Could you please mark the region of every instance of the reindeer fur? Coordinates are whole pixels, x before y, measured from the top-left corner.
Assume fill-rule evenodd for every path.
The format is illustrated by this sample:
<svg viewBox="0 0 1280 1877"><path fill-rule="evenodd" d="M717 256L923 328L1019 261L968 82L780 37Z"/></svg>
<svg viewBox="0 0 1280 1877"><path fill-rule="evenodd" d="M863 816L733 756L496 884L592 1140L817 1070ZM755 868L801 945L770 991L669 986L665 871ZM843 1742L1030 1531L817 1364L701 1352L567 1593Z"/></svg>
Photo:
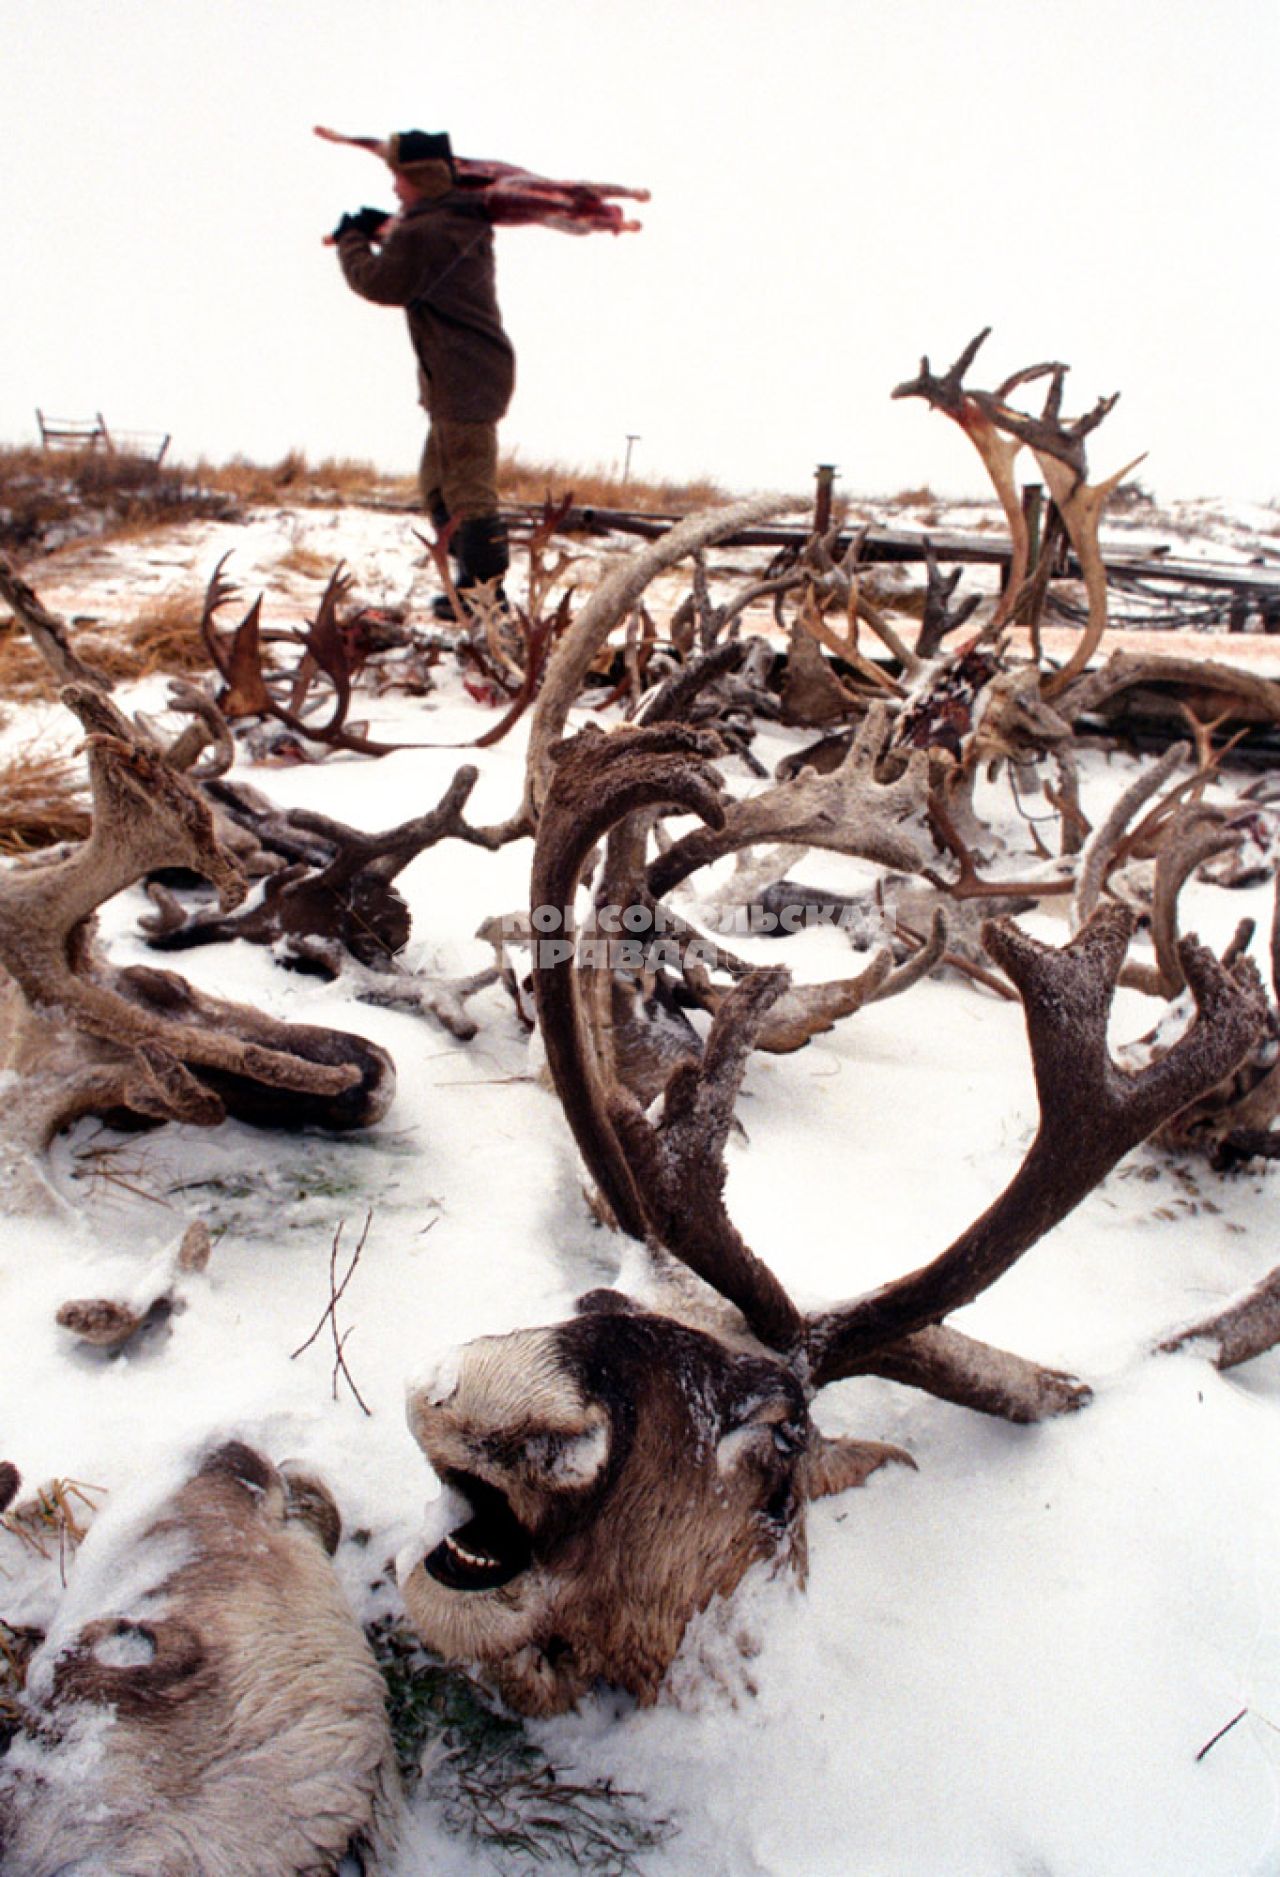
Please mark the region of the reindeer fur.
<svg viewBox="0 0 1280 1877"><path fill-rule="evenodd" d="M350 1849L371 1873L394 1836L399 1791L380 1677L324 1551L338 1533L336 1508L316 1482L289 1483L262 1455L233 1442L212 1453L121 1558L112 1553L101 1613L68 1637L54 1632L33 1659L28 1678L26 1729L0 1767L0 1867L7 1877L57 1877L71 1870L137 1877L332 1877ZM76 1571L91 1570L92 1534Z"/></svg>

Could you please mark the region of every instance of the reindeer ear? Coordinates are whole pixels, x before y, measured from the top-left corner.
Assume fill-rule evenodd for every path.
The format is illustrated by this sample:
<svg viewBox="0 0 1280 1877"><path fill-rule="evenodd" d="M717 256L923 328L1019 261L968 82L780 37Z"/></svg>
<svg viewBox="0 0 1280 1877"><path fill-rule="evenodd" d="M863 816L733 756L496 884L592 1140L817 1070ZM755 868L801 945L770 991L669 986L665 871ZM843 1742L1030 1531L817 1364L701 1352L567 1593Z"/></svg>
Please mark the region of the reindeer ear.
<svg viewBox="0 0 1280 1877"><path fill-rule="evenodd" d="M622 1293L604 1288L593 1290L578 1297L574 1306L575 1315L632 1315L640 1313L640 1307L634 1300Z"/></svg>
<svg viewBox="0 0 1280 1877"><path fill-rule="evenodd" d="M888 1463L901 1463L915 1470L917 1464L908 1452L892 1445L846 1438L828 1439L815 1429L812 1441L805 1455L800 1476L801 1489L805 1497L811 1499L832 1495L862 1485L875 1470Z"/></svg>
<svg viewBox="0 0 1280 1877"><path fill-rule="evenodd" d="M311 1475L294 1472L286 1466L281 1469L286 1498L285 1519L300 1522L309 1528L330 1558L335 1555L342 1537L342 1520L336 1503L324 1483Z"/></svg>

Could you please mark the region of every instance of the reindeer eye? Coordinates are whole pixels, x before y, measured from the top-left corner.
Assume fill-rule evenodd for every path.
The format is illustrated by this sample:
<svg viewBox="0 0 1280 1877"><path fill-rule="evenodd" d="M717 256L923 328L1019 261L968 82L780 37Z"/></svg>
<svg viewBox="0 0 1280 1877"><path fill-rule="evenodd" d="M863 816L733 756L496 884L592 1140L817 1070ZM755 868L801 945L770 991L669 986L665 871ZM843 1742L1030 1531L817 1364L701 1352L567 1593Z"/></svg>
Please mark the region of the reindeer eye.
<svg viewBox="0 0 1280 1877"><path fill-rule="evenodd" d="M602 1420L576 1433L536 1435L527 1441L524 1451L526 1461L556 1486L568 1488L585 1487L591 1484L604 1468L608 1454L608 1433Z"/></svg>
<svg viewBox="0 0 1280 1877"><path fill-rule="evenodd" d="M800 1452L803 1444L797 1428L791 1423L775 1423L771 1429L772 1440L777 1452L785 1457L792 1457Z"/></svg>
<svg viewBox="0 0 1280 1877"><path fill-rule="evenodd" d="M92 1652L95 1660L106 1667L127 1668L146 1666L153 1661L157 1653L154 1633L145 1625L125 1620L119 1620L111 1625L108 1631L95 1640Z"/></svg>

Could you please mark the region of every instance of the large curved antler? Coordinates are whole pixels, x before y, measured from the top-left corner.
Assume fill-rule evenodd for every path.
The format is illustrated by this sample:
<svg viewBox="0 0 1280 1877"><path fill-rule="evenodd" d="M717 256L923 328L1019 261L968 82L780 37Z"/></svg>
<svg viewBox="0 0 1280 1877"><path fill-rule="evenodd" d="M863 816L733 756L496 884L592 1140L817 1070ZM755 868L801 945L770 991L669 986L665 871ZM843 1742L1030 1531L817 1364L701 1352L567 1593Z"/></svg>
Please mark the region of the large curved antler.
<svg viewBox="0 0 1280 1877"><path fill-rule="evenodd" d="M1106 1039L1110 1007L1133 925L1127 909L1107 905L1065 948L1053 949L1026 936L1010 921L993 922L983 930L986 948L1014 982L1023 999L1041 1113L1040 1128L1017 1174L993 1205L932 1262L866 1296L812 1319L808 1338L814 1376L819 1384L856 1371L868 1355L943 1318L980 1294L1083 1199L1127 1153L1167 1119L1231 1072L1257 1040L1266 1019L1265 995L1253 963L1242 959L1229 971L1193 940L1182 940L1178 953L1197 1005L1196 1022L1169 1051L1137 1075L1124 1072L1113 1062Z"/></svg>
<svg viewBox="0 0 1280 1877"><path fill-rule="evenodd" d="M1132 927L1123 908L1106 907L1061 951L1041 945L1004 920L983 929L988 949L1022 994L1041 1110L1041 1126L1021 1168L996 1202L939 1257L868 1295L806 1318L740 1237L725 1211L723 1149L743 1068L766 1015L786 988L785 973L753 972L724 1000L701 1064L682 1063L667 1082L662 1116L654 1124L611 1073L608 1040L593 1033L570 935L573 902L587 854L610 826L649 807L682 807L715 828L726 820L706 738L679 726L584 735L557 750L553 782L543 807L534 863L534 927L548 907L565 933L535 959L534 982L549 1068L583 1155L621 1227L635 1237L657 1240L737 1307L761 1342L789 1356L812 1387L865 1371L895 1376L971 1406L1025 1420L1078 1405L1087 1392L1069 1378L959 1336L941 1320L982 1292L1080 1202L1130 1148L1231 1071L1254 1045L1267 1016L1257 971L1245 960L1226 968L1190 939L1178 951L1199 1010L1193 1026L1168 1053L1134 1076L1116 1067L1107 1045L1107 1018Z"/></svg>
<svg viewBox="0 0 1280 1877"><path fill-rule="evenodd" d="M722 1150L756 1029L790 980L780 969L753 973L731 992L713 1025L701 1063L682 1065L668 1082L664 1114L656 1127L647 1120L635 1099L613 1076L588 1032L580 1004L572 941L566 937L547 947L552 957L535 965L534 987L550 1072L585 1161L622 1229L634 1237L663 1243L737 1306L766 1343L785 1348L797 1341L802 1325L800 1314L772 1275L745 1246L724 1209ZM553 785L544 803L531 880L535 931L543 908L553 908L562 927L572 930L571 910L585 860L602 834L638 809L660 805L680 807L714 824L723 814L717 777L707 760L718 748L714 738L675 724L604 734L591 730L555 750Z"/></svg>
<svg viewBox="0 0 1280 1877"><path fill-rule="evenodd" d="M775 495L755 498L689 516L652 544L631 555L602 579L556 648L531 718L524 813L529 829L535 825L551 782L553 753L597 651L634 608L648 585L660 572L707 545L784 509L788 501Z"/></svg>
<svg viewBox="0 0 1280 1877"><path fill-rule="evenodd" d="M1024 441L1000 430L982 400L983 394L965 391L962 379L992 330L987 326L969 344L941 378L932 371L928 357L922 357L918 376L895 387L893 398L921 397L960 426L978 451L1004 513L1011 537L1011 562L1004 592L991 625L993 630L1007 623L1027 579L1030 563L1030 536L1013 467ZM1062 368L1046 363L1024 369L1000 388L1004 396L1016 386Z"/></svg>

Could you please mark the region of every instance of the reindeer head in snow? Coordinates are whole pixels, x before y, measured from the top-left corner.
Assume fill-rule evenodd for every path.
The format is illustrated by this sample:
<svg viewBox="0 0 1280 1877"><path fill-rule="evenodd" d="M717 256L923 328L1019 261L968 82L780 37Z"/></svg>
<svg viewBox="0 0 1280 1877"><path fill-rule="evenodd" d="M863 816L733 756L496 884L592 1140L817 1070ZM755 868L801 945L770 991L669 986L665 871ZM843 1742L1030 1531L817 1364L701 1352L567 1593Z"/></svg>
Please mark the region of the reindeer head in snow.
<svg viewBox="0 0 1280 1877"><path fill-rule="evenodd" d="M803 1569L806 1497L857 1483L896 1450L859 1443L822 1443L811 1423L803 1390L789 1366L606 1292L589 1293L569 1322L470 1343L451 1372L410 1394L409 1424L444 1486L438 1539L404 1571L402 1589L410 1618L431 1647L450 1659L484 1664L512 1705L532 1714L562 1710L599 1680L620 1686L646 1701L654 1698L690 1619L717 1596L728 1596L752 1564L770 1557Z"/></svg>
<svg viewBox="0 0 1280 1877"><path fill-rule="evenodd" d="M557 946L534 974L549 1069L588 1168L619 1227L687 1267L684 1299L670 1313L647 1310L615 1292L591 1292L570 1321L475 1342L409 1396L409 1424L444 1486L441 1521L401 1570L406 1608L426 1643L448 1659L482 1664L512 1705L532 1714L562 1710L599 1679L652 1701L692 1618L763 1559L804 1570L806 1502L860 1482L900 1450L873 1443L824 1440L809 1414L813 1395L836 1379L875 1373L1020 1422L1081 1406L1089 1391L1071 1377L979 1343L944 1325L1085 1196L1127 1149L1241 1059L1263 1019L1255 985L1188 942L1182 958L1201 1008L1194 1026L1152 1070L1119 1074L1107 1053L1107 1014L1130 931L1127 914L1106 908L1061 952L1040 945L1006 923L987 928L986 947L1022 992L1042 1109L1042 1129L1005 1193L943 1253L909 1274L829 1311L804 1314L742 1240L725 1211L723 1152L743 1071L767 1015L788 985L785 971L753 971L721 998L700 1059L681 1063L667 1080L660 1119L652 1120L613 1072L609 1035L596 1016L609 1003L581 985L588 972ZM698 733L667 726L581 737L557 750L556 776L542 809L533 870L534 906L572 907L585 857L616 823L660 803L723 821L725 812Z"/></svg>

